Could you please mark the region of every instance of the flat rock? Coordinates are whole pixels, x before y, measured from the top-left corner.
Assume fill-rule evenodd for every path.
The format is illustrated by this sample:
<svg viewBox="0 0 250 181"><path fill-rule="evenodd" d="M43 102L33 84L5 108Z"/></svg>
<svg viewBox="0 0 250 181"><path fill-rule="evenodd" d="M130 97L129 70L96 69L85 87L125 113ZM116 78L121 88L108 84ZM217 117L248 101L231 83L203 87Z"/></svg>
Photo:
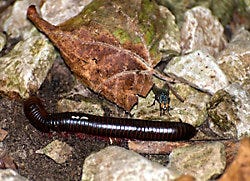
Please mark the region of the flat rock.
<svg viewBox="0 0 250 181"><path fill-rule="evenodd" d="M168 73L172 73L176 75L185 79L201 88L205 89L211 93L215 93L216 91L225 87L228 85L228 80L225 74L220 68L216 62L215 58L209 54L199 50L198 50L194 52L180 57L177 57L171 60L168 65L164 71L164 72Z"/></svg>
<svg viewBox="0 0 250 181"><path fill-rule="evenodd" d="M64 142L58 141L60 140L56 140L52 142L45 147L41 149L36 151L36 153L43 154L47 155L49 157L55 161L55 162L61 164L59 163L64 163L72 154L72 152L73 148L69 146L69 145Z"/></svg>

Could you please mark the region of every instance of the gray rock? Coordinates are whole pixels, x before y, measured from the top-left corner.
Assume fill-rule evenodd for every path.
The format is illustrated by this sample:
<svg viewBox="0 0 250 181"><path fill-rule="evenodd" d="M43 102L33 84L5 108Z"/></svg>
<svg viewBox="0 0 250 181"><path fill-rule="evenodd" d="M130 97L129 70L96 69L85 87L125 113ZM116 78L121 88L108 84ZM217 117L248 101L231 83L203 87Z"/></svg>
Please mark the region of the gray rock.
<svg viewBox="0 0 250 181"><path fill-rule="evenodd" d="M54 1L46 0L42 5L41 10L41 14L43 18L49 22L54 25L57 25L65 21L81 12L84 7L92 1L93 0L67 0L67 2L63 0L52 0Z"/></svg>
<svg viewBox="0 0 250 181"><path fill-rule="evenodd" d="M228 85L228 81L226 76L222 70L220 68L213 57L209 55L209 54L199 50L189 54L179 57L177 57L170 61L164 72L168 73L172 73L176 75L185 79L201 88L208 90L211 93L215 93L216 91L225 87Z"/></svg>
<svg viewBox="0 0 250 181"><path fill-rule="evenodd" d="M176 178L178 174L156 163L150 161L136 153L117 146L110 146L98 152L93 154L86 158L83 167L82 177L82 181L101 181L105 180L114 181L129 181L133 180L148 181L167 181Z"/></svg>
<svg viewBox="0 0 250 181"><path fill-rule="evenodd" d="M223 173L224 170L226 165L226 162L224 146L222 143L218 142L213 142L211 143L207 143L196 145L179 148L175 149L170 155L170 162L168 166L169 170L170 169L176 170L183 174L193 175L196 179L198 181L210 180Z"/></svg>
<svg viewBox="0 0 250 181"><path fill-rule="evenodd" d="M27 20L26 15L27 10L30 4L38 5L40 2L40 0L19 0L21 1L16 1L13 6L14 7L10 7L10 10L5 12L4 11L3 17L5 17L1 26L6 33L11 37L9 38L18 38L23 36L23 32L28 31L30 31L31 26L32 27L31 23Z"/></svg>
<svg viewBox="0 0 250 181"><path fill-rule="evenodd" d="M230 82L237 82L241 84L246 90L250 91L250 32L244 29L245 28L240 28L234 35L231 41L228 45L225 50L222 51L219 55L217 59L217 62L221 68L225 73L227 77Z"/></svg>
<svg viewBox="0 0 250 181"><path fill-rule="evenodd" d="M0 169L0 180L3 181L28 181L28 179L24 177L23 177L20 175L15 171L11 169Z"/></svg>
<svg viewBox="0 0 250 181"><path fill-rule="evenodd" d="M181 33L181 42L182 52L185 54L189 53L196 50L202 50L207 52L213 55L217 54L218 52L226 46L226 40L223 34L224 30L223 27L220 23L217 18L213 16L210 10L206 8L201 6L197 6L189 10L185 13L185 20L182 26Z"/></svg>

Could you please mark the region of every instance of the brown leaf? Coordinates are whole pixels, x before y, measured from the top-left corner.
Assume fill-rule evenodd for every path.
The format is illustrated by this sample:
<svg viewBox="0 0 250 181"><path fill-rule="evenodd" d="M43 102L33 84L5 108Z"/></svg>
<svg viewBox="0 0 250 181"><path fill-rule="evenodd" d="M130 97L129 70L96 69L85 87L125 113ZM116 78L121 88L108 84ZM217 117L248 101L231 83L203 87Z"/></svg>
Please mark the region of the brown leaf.
<svg viewBox="0 0 250 181"><path fill-rule="evenodd" d="M97 1L97 3L89 5L89 8L76 17L58 26L54 26L40 17L37 12L34 6L29 7L27 13L28 18L32 21L39 30L45 33L54 44L60 51L65 61L70 68L81 80L88 87L128 111L139 101L137 95L145 97L153 85L152 79L152 75L154 71L154 67L160 60L161 55L156 48L159 45L156 43L163 34L163 27L157 28L150 22L155 22L159 24L163 26L165 22L159 19L158 22L155 21L155 17L160 16L158 7L151 1L146 7L139 3L148 3L147 1L131 1L131 4L126 2L134 8L143 7L141 11L145 11L145 14L134 14L142 24L138 25L134 23L134 20L127 16L122 9L122 0L119 5L112 1ZM114 28L119 28L122 24L126 25L126 31ZM104 14L90 14L97 11L103 11ZM110 13L112 16L106 16L105 13ZM117 21L111 21L114 16ZM89 16L94 19L89 20ZM95 10L90 11L91 7ZM138 34L137 38L134 34ZM156 33L153 31L157 29ZM128 13L134 13L133 11Z"/></svg>
<svg viewBox="0 0 250 181"><path fill-rule="evenodd" d="M236 158L230 166L226 171L224 175L218 180L221 181L245 181L249 180L250 176L250 139L249 137L245 137L247 138L242 139L240 143L240 147Z"/></svg>

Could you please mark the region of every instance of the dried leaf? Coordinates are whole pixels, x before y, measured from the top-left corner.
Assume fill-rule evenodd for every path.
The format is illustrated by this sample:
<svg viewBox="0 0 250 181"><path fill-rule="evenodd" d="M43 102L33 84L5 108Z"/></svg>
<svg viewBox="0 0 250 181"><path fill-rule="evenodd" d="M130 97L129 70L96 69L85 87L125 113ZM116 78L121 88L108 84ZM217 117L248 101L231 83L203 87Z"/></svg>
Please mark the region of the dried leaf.
<svg viewBox="0 0 250 181"><path fill-rule="evenodd" d="M38 14L34 6L30 6L27 12L28 18L32 21L39 30L45 33L59 50L64 59L73 72L81 79L84 84L94 91L102 95L109 100L128 111L137 103L138 99L137 95L146 96L153 84L152 80L153 68L161 59L162 54L158 51L159 40L165 35L165 28L168 24L167 17L162 13L155 2L146 0L112 1L96 0L89 4L80 14L73 18L58 26L54 26L41 18Z"/></svg>
<svg viewBox="0 0 250 181"><path fill-rule="evenodd" d="M223 176L218 180L221 181L245 181L249 180L250 176L250 138L248 137L246 137L241 140L240 145L236 159L233 162L230 166L226 171Z"/></svg>

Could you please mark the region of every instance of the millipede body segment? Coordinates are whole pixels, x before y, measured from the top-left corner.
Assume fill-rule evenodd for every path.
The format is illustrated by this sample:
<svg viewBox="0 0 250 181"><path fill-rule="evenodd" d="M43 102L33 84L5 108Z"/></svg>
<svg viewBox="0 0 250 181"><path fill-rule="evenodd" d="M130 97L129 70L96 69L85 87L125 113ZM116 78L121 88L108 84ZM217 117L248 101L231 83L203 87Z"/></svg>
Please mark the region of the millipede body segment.
<svg viewBox="0 0 250 181"><path fill-rule="evenodd" d="M60 132L66 131L67 132L79 132L93 135L109 137L125 138L142 140L161 141L173 141L188 140L192 138L197 132L195 128L191 125L186 123L176 122L152 121L139 119L121 118L112 117L98 116L82 113L74 112L52 113L47 112L42 104L40 99L36 97L31 97L24 101L24 112L26 116L29 120L32 125L37 129L43 132L55 131Z"/></svg>

